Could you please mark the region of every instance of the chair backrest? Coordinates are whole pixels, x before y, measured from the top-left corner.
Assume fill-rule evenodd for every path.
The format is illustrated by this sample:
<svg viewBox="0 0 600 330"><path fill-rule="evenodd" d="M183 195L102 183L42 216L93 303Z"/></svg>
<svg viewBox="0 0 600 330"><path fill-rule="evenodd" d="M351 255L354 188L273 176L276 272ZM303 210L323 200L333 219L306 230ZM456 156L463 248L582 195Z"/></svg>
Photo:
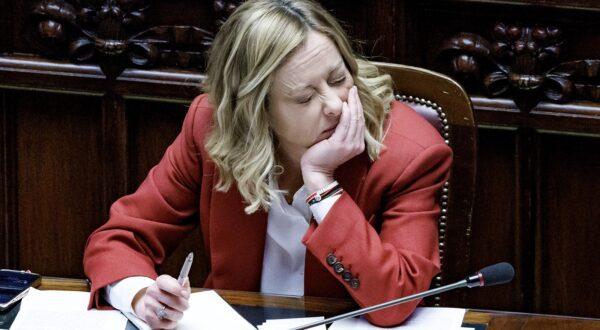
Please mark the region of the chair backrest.
<svg viewBox="0 0 600 330"><path fill-rule="evenodd" d="M396 99L409 105L436 127L448 145L453 149L454 160L449 181L445 183L440 196L441 213L438 224L439 232L439 243L441 262L441 272L433 281L432 288L463 279L469 273L470 265L469 246L471 230L471 223L475 186L477 138L477 131L474 123L472 107L469 97L460 85L449 77L426 69L405 65L375 62L380 71L390 74L394 83ZM442 306L463 306L466 299L465 290L454 292L435 297L427 301L429 305Z"/></svg>

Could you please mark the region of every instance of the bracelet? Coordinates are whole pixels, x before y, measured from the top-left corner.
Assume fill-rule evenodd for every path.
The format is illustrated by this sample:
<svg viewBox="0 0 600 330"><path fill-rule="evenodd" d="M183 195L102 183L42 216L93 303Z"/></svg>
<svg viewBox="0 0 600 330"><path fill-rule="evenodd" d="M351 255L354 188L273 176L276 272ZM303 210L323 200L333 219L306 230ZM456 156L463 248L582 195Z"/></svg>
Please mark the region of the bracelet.
<svg viewBox="0 0 600 330"><path fill-rule="evenodd" d="M315 192L314 192L307 197L305 201L308 203L310 200L314 199L318 199L317 202L321 200L323 196L323 194L339 185L339 183L338 182L334 180L333 182Z"/></svg>
<svg viewBox="0 0 600 330"><path fill-rule="evenodd" d="M344 191L336 180L318 191L311 194L307 197L305 201L310 205L312 205L321 201L326 198L340 194Z"/></svg>

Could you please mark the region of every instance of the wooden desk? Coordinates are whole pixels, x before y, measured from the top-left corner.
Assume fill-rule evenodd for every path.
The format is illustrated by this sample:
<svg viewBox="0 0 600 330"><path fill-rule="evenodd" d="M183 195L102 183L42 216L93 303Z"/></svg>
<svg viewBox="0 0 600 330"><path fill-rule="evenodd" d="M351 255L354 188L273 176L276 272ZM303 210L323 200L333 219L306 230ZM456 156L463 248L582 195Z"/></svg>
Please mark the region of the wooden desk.
<svg viewBox="0 0 600 330"><path fill-rule="evenodd" d="M518 330L600 330L600 319L592 319L547 315L494 311L468 310L464 319L465 323L486 325L486 330ZM346 300L309 297L300 298L268 295L252 292L217 290L220 295L230 304L235 305L278 308L296 310L303 310L309 313L324 315L333 315L349 311L357 307L353 302ZM85 291L89 290L87 283L83 280L48 277L43 277L39 289ZM197 292L202 289L192 289Z"/></svg>

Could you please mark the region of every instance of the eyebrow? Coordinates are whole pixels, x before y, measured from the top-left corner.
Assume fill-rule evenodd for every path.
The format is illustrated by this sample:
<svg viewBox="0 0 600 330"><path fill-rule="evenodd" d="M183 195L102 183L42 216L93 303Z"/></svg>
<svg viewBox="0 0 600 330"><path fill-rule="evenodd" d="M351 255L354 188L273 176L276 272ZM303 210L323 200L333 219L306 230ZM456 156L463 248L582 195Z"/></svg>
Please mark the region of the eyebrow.
<svg viewBox="0 0 600 330"><path fill-rule="evenodd" d="M289 94L293 94L304 91L305 90L310 88L312 86L304 84L303 84L296 87L289 89ZM345 66L343 59L342 59L329 71L328 76L331 76L331 74L341 69Z"/></svg>

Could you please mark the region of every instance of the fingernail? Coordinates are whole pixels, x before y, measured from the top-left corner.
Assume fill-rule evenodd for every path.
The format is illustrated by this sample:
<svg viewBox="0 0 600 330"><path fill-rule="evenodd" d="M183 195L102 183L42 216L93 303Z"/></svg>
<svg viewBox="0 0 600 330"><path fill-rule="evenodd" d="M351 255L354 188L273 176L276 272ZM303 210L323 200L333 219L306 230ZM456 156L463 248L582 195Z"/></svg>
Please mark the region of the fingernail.
<svg viewBox="0 0 600 330"><path fill-rule="evenodd" d="M188 298L188 292L185 290L181 290L180 293L182 297Z"/></svg>

